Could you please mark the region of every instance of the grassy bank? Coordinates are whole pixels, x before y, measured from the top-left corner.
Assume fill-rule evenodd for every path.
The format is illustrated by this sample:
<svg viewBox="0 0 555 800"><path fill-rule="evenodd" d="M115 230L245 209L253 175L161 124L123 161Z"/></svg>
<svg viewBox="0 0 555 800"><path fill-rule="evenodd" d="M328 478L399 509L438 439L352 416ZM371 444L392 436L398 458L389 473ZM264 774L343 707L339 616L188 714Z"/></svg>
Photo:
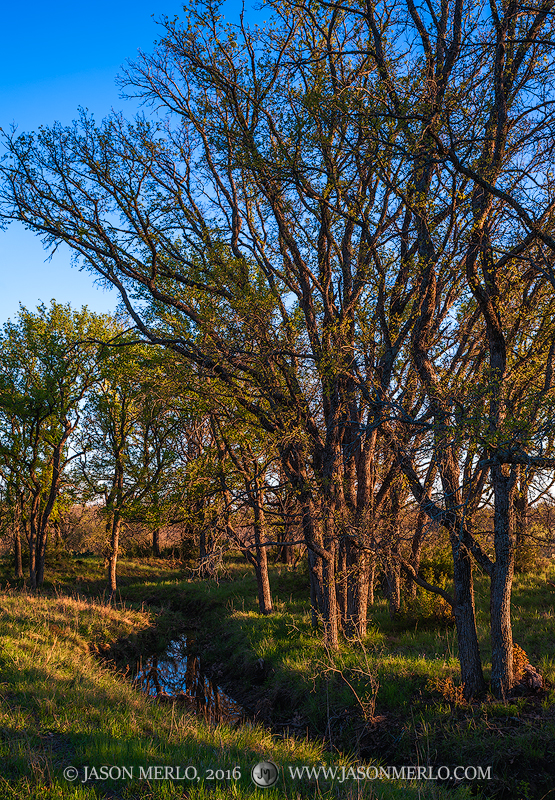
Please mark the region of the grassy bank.
<svg viewBox="0 0 555 800"><path fill-rule="evenodd" d="M274 737L261 726L213 727L173 707L163 706L133 690L123 677L99 662L93 652L122 637L133 637L152 628L156 620L152 615L128 609L117 609L82 598L59 595L36 597L17 590L0 594L0 764L0 798L174 798L272 798L384 798L461 798L470 796L465 788L450 791L435 784L423 796L418 785L400 781L363 781L291 780L287 767L324 764L348 768L356 763L351 759L325 752L322 747L301 739ZM258 790L249 779L252 766L264 759L271 759L284 770L276 787ZM158 780L152 770L149 778L137 779L140 769L159 767L195 767L199 780ZM210 780L210 770L232 771L238 768L242 778ZM112 767L112 779L102 780L102 766ZM77 777L73 782L63 776L66 769L73 768ZM90 780L82 784L87 767Z"/></svg>
<svg viewBox="0 0 555 800"><path fill-rule="evenodd" d="M326 747L380 760L385 764L415 764L492 766L493 782L473 787L488 796L524 800L545 797L555 783L555 573L551 566L536 574L515 576L513 599L514 638L543 676L546 688L542 694L517 698L503 704L490 697L480 704L467 705L458 700L459 669L455 631L449 619L416 620L407 614L392 622L385 599L379 597L371 611L371 626L364 642L344 643L336 655L322 648L319 635L312 630L306 602L306 576L276 564L271 575L275 614L266 618L257 613L254 578L240 559L228 563L218 581L177 580L155 581L147 585L129 584L121 590L126 599L139 603L144 596L155 597L160 605L184 616L197 631L205 663L217 667L228 681L228 688L266 724L303 735L307 731L322 738ZM489 647L489 588L487 578L478 576L476 590L478 626L486 680L491 670L491 653ZM260 658L265 664L261 675Z"/></svg>
<svg viewBox="0 0 555 800"><path fill-rule="evenodd" d="M24 743L8 725L3 746L9 749L10 787L35 780L74 797L114 792L111 796L169 796L186 788L192 798L214 791L212 796L309 797L487 797L538 800L551 791L555 777L555 622L553 609L554 571L516 577L513 602L514 638L544 675L547 689L541 695L519 698L504 704L490 699L468 707L457 699L458 664L454 631L450 621L432 618L417 622L408 615L391 622L384 600L379 597L371 612L372 623L365 641L342 645L339 654L328 653L311 627L306 599L306 574L277 565L270 570L276 612L268 618L257 614L254 577L240 560L231 560L216 581L201 581L164 562L121 562L121 597L125 610L55 596L75 583L95 594L105 587L102 566L96 559L74 559L70 567L51 572L50 597L30 598L23 604L9 591L2 600L2 683L20 687L6 694L26 718ZM116 659L121 670L137 656L159 650L183 628L194 629L205 667L259 720L258 728L209 728L203 722L135 694L127 682L93 657L93 651ZM363 760L365 764L492 767L492 781L399 784L385 781L334 784L288 781L276 789L255 790L248 777L251 767L263 757L285 766L322 763L350 766ZM152 783L149 787L97 782L70 789L59 776L64 765L126 764L132 756L131 764L214 764L214 757L222 770L240 764L243 778L235 784ZM478 622L487 678L490 669L486 580L477 580ZM54 679L49 670L66 663L64 680ZM43 651L48 660L38 672L37 659ZM30 765L47 763L36 775ZM9 649L18 655L4 661ZM71 603L82 603L77 614Z"/></svg>

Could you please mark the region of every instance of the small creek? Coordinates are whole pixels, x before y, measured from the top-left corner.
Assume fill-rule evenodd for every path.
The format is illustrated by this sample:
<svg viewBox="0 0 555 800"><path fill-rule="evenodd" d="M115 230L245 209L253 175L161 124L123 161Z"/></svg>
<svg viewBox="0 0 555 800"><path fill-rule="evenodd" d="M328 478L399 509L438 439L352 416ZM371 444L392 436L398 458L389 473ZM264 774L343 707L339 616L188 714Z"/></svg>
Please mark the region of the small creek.
<svg viewBox="0 0 555 800"><path fill-rule="evenodd" d="M163 653L151 656L137 663L133 671L134 685L145 693L156 697L159 702L176 703L212 722L221 722L236 723L246 721L247 715L244 709L217 685L213 679L206 676L202 669L200 657L196 649L194 636L188 633L171 642Z"/></svg>

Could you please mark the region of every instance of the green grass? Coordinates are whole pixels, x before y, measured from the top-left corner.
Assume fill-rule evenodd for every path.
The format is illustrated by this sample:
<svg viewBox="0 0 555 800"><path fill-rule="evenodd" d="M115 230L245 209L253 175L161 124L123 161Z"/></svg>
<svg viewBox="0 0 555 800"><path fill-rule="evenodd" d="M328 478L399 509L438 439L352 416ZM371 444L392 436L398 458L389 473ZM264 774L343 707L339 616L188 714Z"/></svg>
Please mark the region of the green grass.
<svg viewBox="0 0 555 800"><path fill-rule="evenodd" d="M526 800L542 797L553 787L555 772L555 629L553 606L555 575L551 567L536 575L515 576L513 599L514 638L544 675L548 689L542 698L521 698L505 705L488 698L483 704L459 707L431 688L430 679L458 682L459 670L455 631L447 621L416 621L407 616L391 621L385 600L379 597L372 610L368 635L362 643L342 643L339 653L331 654L322 647L319 633L311 628L306 573L275 564L270 570L275 613L267 618L257 612L255 581L250 568L239 559L231 558L215 581L201 581L166 561L121 561L120 597L128 606L124 612L132 623L129 630L95 622L90 629L68 630L69 642L75 635L89 642L89 648L116 658L121 669L139 655L159 651L184 628L194 628L205 666L218 666L223 673L222 685L263 723L270 724L287 739L287 731L299 740L308 736L323 743L314 759L329 758L335 752L353 760L356 753L368 763L493 766L494 782L462 785L458 791L480 796ZM50 594L77 583L98 594L104 589L104 569L96 559L75 559L48 573ZM478 625L486 678L491 670L488 625L488 583L479 576L476 588ZM432 791L454 791L447 784L442 788L430 782L419 786L424 798ZM376 797L397 789L396 785L373 785ZM132 617L129 607L150 609L150 616ZM335 786L330 796L347 797L346 787ZM262 657L266 666L262 681L256 664ZM287 797L306 791L294 785ZM314 787L308 787L309 796L318 796ZM370 793L371 785L357 788ZM254 740L264 735L258 728Z"/></svg>
<svg viewBox="0 0 555 800"><path fill-rule="evenodd" d="M125 608L118 609L80 597L30 595L16 589L0 594L0 798L10 798L138 798L260 798L296 800L300 798L375 798L386 799L429 797L437 800L469 797L467 788L447 789L434 783L424 795L419 784L399 781L332 782L308 780L291 781L286 770L290 766L327 764L347 767L356 764L352 757L329 752L309 739L272 736L263 726L213 727L173 707L163 706L135 691L123 677L101 663L92 655L99 645L151 629L155 622L154 616ZM201 779L197 782L137 779L140 767L194 765ZM258 790L249 778L252 765L269 758L285 770L276 788ZM125 780L93 779L82 785L85 767L96 769L100 779L102 765L128 769ZM238 766L243 777L236 781L207 781L209 769L231 770ZM64 770L71 766L79 772L76 783L64 779Z"/></svg>
<svg viewBox="0 0 555 800"><path fill-rule="evenodd" d="M145 593L156 595L159 604L183 614L197 629L206 664L223 663L232 690L263 719L298 732L307 730L325 739L326 747L348 752L357 749L367 757L376 757L389 764L414 763L492 765L495 780L487 789L493 797L540 798L553 787L555 751L555 657L554 572L551 567L535 575L515 576L513 599L514 638L544 675L548 691L541 699L525 698L506 705L487 697L484 703L465 707L455 705L430 688L430 679L459 681L456 635L452 624L445 621L416 622L404 617L391 621L385 599L379 598L370 613L371 622L366 640L356 644L343 643L338 654L329 654L322 646L318 632L312 631L306 599L308 593L306 575L276 564L270 572L276 613L266 618L257 612L254 577L240 560L230 560L218 581L177 580L156 581L147 586L128 584L121 595L138 603ZM486 577L477 577L476 594L479 635L486 679L492 669L489 642L489 587ZM372 681L379 682L375 708L376 724L365 723L360 712L371 707L375 685ZM255 664L262 657L266 664L267 679L257 686Z"/></svg>

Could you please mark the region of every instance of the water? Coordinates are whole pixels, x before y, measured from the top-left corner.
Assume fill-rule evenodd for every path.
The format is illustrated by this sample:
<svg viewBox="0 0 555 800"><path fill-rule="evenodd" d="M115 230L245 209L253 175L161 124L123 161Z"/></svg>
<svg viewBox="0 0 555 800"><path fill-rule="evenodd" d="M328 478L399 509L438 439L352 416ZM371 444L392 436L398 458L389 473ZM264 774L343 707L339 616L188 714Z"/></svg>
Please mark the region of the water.
<svg viewBox="0 0 555 800"><path fill-rule="evenodd" d="M244 709L218 686L215 681L204 674L193 636L184 635L170 643L164 653L151 657L136 666L134 684L146 694L156 697L159 702L174 703L202 716L212 722L238 723L244 721L246 716Z"/></svg>

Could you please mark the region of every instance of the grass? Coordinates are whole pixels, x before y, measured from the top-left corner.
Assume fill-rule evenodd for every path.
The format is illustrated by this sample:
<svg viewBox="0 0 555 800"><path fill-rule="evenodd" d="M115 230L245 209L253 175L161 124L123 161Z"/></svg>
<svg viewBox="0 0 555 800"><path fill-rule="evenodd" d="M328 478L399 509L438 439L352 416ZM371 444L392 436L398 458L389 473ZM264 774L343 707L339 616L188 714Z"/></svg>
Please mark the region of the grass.
<svg viewBox="0 0 555 800"><path fill-rule="evenodd" d="M536 575L515 576L513 599L514 638L544 675L548 689L541 698L520 698L504 705L490 698L480 705L462 706L437 689L450 679L456 685L459 673L455 633L447 621L416 622L407 617L390 621L385 601L379 598L371 612L371 624L365 641L352 644L343 643L338 654L327 653L309 622L306 574L277 565L270 570L276 613L266 618L257 613L255 582L250 570L239 560L230 559L216 581L201 581L166 562L121 562L120 596L127 606L118 611L97 603L98 611L74 613L54 592L67 591L78 576L80 586L97 593L105 586L102 565L95 559L74 559L69 570L62 565L49 573L51 597L34 598L32 632L46 623L47 634L59 637L57 647L71 647L91 660L86 671L118 685L123 705L104 717L101 727L120 732L91 734L95 708L104 707L103 695L89 697L86 733L69 720L72 747L86 745L76 766L102 763L93 754L113 754L115 764L135 753L137 763L201 763L224 747L247 772L259 757L270 757L279 764L308 763L348 764L362 758L365 764L414 764L492 766L494 781L464 783L455 789L451 783L423 782L401 787L396 781L322 785L289 783L276 790L255 790L248 779L237 784L236 797L326 797L489 797L531 800L544 797L553 787L555 772L555 623L553 609L554 571L550 568ZM137 654L159 650L184 627L195 628L205 664L221 668L223 685L266 726L242 729L209 728L202 722L175 712L168 728L168 712L131 691L128 684L92 657L91 652L110 653L122 667ZM491 667L488 640L488 586L485 578L477 578L478 627L487 678ZM184 783L152 785L153 798L183 791ZM67 691L58 700L61 708L82 708ZM211 790L208 784L197 785L186 796L201 797ZM102 781L70 790L104 792ZM218 797L226 797L232 786L212 786ZM134 796L132 785L127 785L112 796ZM28 682L25 697L40 696ZM114 750L115 742L128 742L128 750ZM51 763L52 775L59 775L61 764ZM13 609L13 626L24 625ZM103 752L99 742L107 740L112 748ZM39 610L40 603L53 604L48 612ZM35 711L43 718L49 703ZM151 734L140 728L146 718ZM14 683L22 679L18 672L12 673ZM35 642L32 646L36 655L41 647ZM167 760L151 761L158 754Z"/></svg>
<svg viewBox="0 0 555 800"><path fill-rule="evenodd" d="M126 608L117 609L82 597L29 595L19 590L10 590L0 594L0 676L0 798L8 798L142 798L261 798L296 800L300 798L380 798L384 800L422 797L418 784L405 781L355 782L292 780L285 768L306 765L356 766L351 757L325 752L323 746L303 738L277 737L261 726L213 727L173 707L163 706L135 691L123 677L99 662L93 654L100 644L126 636L134 636L153 627L153 616ZM269 758L285 770L276 788L258 790L249 778L252 765ZM156 780L152 771L149 779L138 779L140 768L171 767L195 767L199 780ZM441 799L469 797L466 789L449 790L434 784L426 797ZM237 780L210 780L210 769L232 770L238 767L242 777ZM74 767L78 776L76 783L63 778L68 767ZM112 779L102 779L102 767L111 768ZM86 766L92 779L82 784ZM119 780L123 766L128 770Z"/></svg>

